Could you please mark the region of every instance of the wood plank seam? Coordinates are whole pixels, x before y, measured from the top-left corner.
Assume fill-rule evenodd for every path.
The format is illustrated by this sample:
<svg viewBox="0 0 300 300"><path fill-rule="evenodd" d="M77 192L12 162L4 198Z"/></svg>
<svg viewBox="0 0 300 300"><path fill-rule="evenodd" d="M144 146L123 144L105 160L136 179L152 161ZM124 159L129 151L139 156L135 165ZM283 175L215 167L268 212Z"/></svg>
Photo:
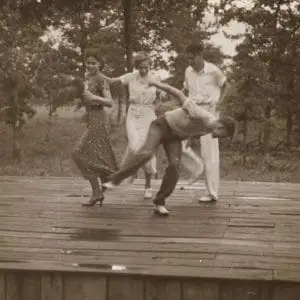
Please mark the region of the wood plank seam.
<svg viewBox="0 0 300 300"><path fill-rule="evenodd" d="M106 290L106 300L111 300L109 299L109 295L110 281L110 276L106 275L105 279L106 277L106 284L105 282Z"/></svg>
<svg viewBox="0 0 300 300"><path fill-rule="evenodd" d="M62 277L61 275L62 287L62 298L63 300L69 300L67 299L66 299L66 295L65 286L66 286L65 279L65 273L64 275L61 271Z"/></svg>

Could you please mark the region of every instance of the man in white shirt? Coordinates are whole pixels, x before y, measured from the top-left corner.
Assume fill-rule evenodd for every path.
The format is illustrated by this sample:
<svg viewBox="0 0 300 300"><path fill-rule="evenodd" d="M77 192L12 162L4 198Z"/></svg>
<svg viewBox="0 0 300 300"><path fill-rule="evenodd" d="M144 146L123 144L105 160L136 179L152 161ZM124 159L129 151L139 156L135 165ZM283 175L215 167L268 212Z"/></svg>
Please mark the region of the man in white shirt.
<svg viewBox="0 0 300 300"><path fill-rule="evenodd" d="M166 199L171 195L177 183L179 176L179 172L180 160L182 152L182 142L190 137L198 137L211 133L212 137L219 138L228 136L230 137L234 136L235 130L235 121L228 116L216 117L187 97L180 91L173 87L155 80L150 79L149 84L170 94L179 100L181 106L165 113L165 114L152 121L145 141L141 148L131 157L127 157L120 169L109 177L110 181L103 184L105 188L111 189L118 185L126 178L131 175L142 166L145 162L149 161L161 143L163 145L168 161L168 165L162 180L160 188L153 201L155 206L154 211L160 215L167 216L169 213L165 206Z"/></svg>
<svg viewBox="0 0 300 300"><path fill-rule="evenodd" d="M225 76L217 66L204 60L204 48L202 44L191 44L187 46L186 51L189 65L185 71L184 88L184 92L199 105L218 118L217 105L221 103L227 92L229 87ZM219 148L218 139L212 137L210 133L200 137L201 151L201 157L199 157L193 152L189 146L190 142L188 141L183 145L182 166L191 173L191 178L190 183L197 181L204 170L207 194L200 198L199 201L203 202L210 201L215 201L218 199L219 183Z"/></svg>

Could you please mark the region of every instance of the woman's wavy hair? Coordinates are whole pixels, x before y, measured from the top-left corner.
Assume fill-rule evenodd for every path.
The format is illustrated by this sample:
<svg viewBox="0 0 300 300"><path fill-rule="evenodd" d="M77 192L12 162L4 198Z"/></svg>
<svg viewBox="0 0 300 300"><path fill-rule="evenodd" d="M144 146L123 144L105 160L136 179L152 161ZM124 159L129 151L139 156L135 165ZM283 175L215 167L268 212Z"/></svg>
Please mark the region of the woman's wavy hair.
<svg viewBox="0 0 300 300"><path fill-rule="evenodd" d="M150 56L147 52L143 51L138 51L140 52L137 52L133 59L134 67L137 68L138 68L141 63L145 61L149 61L150 64L152 61Z"/></svg>
<svg viewBox="0 0 300 300"><path fill-rule="evenodd" d="M85 59L89 58L87 57L92 57L96 59L99 63L99 69L102 70L104 68L105 64L105 60L103 56L99 50L100 49L94 48L87 48L85 52Z"/></svg>

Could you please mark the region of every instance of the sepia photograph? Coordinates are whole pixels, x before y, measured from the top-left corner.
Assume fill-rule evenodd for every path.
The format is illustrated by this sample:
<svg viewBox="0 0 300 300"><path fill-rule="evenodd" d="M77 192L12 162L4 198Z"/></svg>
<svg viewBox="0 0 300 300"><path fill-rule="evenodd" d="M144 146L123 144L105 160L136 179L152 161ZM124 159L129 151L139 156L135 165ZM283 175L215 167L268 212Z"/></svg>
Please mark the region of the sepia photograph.
<svg viewBox="0 0 300 300"><path fill-rule="evenodd" d="M295 0L1 0L0 5L0 300L300 300L300 2Z"/></svg>

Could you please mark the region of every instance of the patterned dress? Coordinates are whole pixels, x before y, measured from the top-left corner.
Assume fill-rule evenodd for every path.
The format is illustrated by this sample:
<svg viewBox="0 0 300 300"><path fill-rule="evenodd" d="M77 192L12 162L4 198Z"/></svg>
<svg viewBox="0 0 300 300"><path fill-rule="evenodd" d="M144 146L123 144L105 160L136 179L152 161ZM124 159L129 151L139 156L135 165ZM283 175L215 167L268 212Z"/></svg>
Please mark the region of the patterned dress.
<svg viewBox="0 0 300 300"><path fill-rule="evenodd" d="M102 105L92 103L88 100L84 100L84 105L86 109L86 116L87 128L74 150L76 156L84 167L86 169L87 175L94 175L100 177L103 182L107 181L107 177L118 169L115 155L111 143L110 134L111 136L111 128L108 115L106 111ZM109 89L105 81L97 74L87 79L87 86L90 92L96 95L103 96L108 94Z"/></svg>

